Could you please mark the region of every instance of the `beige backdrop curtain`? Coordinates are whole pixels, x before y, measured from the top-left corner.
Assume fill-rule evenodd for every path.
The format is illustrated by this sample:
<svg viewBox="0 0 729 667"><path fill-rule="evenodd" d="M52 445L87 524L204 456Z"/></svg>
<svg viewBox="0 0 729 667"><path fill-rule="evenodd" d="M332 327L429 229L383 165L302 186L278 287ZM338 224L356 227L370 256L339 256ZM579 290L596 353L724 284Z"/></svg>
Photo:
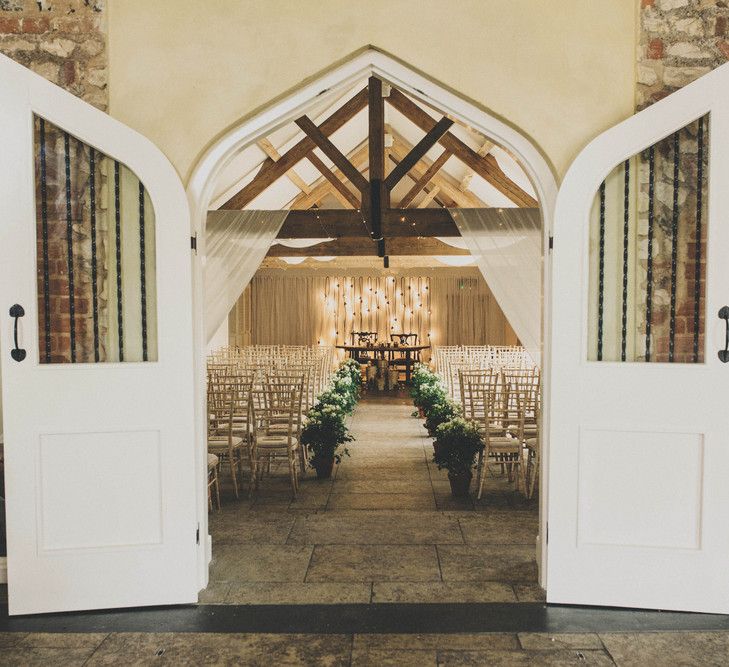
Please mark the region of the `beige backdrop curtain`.
<svg viewBox="0 0 729 667"><path fill-rule="evenodd" d="M348 342L352 326L342 327L340 312L339 327L335 327L331 311L327 312L327 289L331 295L334 284L350 280L368 290L368 281L379 276L381 285L385 277L377 274L354 276L338 273L306 272L302 270L262 270L257 273L231 313L229 328L231 342L237 344L334 344L335 336L339 343ZM518 340L491 291L476 268L455 270L445 268L432 270L425 274L411 273L394 277L399 283L400 278L411 279L413 284L428 285L430 317L420 322L420 338L427 343L428 330L431 334L430 342L435 345L516 345ZM389 331L380 317L381 338L386 337Z"/></svg>

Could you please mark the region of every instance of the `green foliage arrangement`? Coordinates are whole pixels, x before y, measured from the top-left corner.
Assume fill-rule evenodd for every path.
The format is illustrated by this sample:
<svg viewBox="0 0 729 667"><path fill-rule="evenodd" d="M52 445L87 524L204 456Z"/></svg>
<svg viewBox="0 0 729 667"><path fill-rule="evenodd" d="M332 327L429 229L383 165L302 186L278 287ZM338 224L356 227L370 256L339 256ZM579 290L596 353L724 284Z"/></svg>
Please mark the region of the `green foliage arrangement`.
<svg viewBox="0 0 729 667"><path fill-rule="evenodd" d="M435 437L438 426L462 414L461 406L449 399L433 404L426 412L425 426L430 436Z"/></svg>
<svg viewBox="0 0 729 667"><path fill-rule="evenodd" d="M302 430L301 442L308 447L312 455L312 459L333 459L339 464L343 456L350 456L347 447L340 449L341 446L354 440L345 424L346 414L335 406L330 404L318 405L309 411L306 425ZM312 467L316 466L312 463Z"/></svg>
<svg viewBox="0 0 729 667"><path fill-rule="evenodd" d="M354 440L346 426L346 416L352 413L359 397L361 382L361 373L359 364L351 359L342 363L333 376L331 386L317 397L317 401L313 408L308 412L306 424L302 430L301 441L303 445L307 446L312 455L312 467L316 467L315 462L332 459L339 463L342 457L350 455L348 449L341 446Z"/></svg>
<svg viewBox="0 0 729 667"><path fill-rule="evenodd" d="M416 407L420 408L427 415L429 410L434 404L446 402L447 398L445 389L439 376L432 371L424 364L418 364L414 368L411 380L411 387L410 394Z"/></svg>
<svg viewBox="0 0 729 667"><path fill-rule="evenodd" d="M439 425L436 430L437 449L433 459L440 470L445 469L451 474L455 475L470 473L475 463L477 454L483 449L483 444L477 427L475 423L467 421L461 417L455 417Z"/></svg>
<svg viewBox="0 0 729 667"><path fill-rule="evenodd" d="M422 409L426 415L435 404L440 403L444 403L447 399L447 394L439 378L436 377L435 381L431 383L425 382L412 388L411 393L415 406Z"/></svg>

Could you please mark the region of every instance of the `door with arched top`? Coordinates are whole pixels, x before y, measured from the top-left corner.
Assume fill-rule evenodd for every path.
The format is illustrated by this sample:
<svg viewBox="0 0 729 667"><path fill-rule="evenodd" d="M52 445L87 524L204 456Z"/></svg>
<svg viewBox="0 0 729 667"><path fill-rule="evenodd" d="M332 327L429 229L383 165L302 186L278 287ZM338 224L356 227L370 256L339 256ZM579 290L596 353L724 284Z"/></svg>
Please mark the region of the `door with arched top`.
<svg viewBox="0 0 729 667"><path fill-rule="evenodd" d="M729 261L729 66L725 65L599 136L576 158L561 187L556 206L553 266L552 357L549 472L548 597L549 602L729 613L729 580L726 566L729 555L729 433L725 408L729 385Z"/></svg>
<svg viewBox="0 0 729 667"><path fill-rule="evenodd" d="M194 448L189 212L181 181L163 155L140 135L0 55L0 197L3 213L0 222L0 318L8 551L9 606L12 614L196 602L197 539Z"/></svg>

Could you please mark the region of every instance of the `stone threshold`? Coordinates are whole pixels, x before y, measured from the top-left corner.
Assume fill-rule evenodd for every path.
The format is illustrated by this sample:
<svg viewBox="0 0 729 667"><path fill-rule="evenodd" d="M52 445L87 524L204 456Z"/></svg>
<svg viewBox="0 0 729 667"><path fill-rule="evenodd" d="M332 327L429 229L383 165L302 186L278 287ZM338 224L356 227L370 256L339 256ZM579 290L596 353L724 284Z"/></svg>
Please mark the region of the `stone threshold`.
<svg viewBox="0 0 729 667"><path fill-rule="evenodd" d="M0 632L48 632L52 633L105 632L195 632L228 633L381 634L525 632L552 633L729 631L729 615L720 615L555 605L539 603L479 603L475 604L349 604L325 605L206 605L148 608L9 617L6 607L0 609Z"/></svg>

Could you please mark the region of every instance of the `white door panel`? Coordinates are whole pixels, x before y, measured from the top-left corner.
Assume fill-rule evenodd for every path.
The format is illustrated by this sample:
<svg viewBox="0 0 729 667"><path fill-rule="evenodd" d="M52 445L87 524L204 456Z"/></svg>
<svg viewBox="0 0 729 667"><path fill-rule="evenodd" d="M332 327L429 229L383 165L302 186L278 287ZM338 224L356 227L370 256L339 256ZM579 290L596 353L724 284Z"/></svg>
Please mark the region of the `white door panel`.
<svg viewBox="0 0 729 667"><path fill-rule="evenodd" d="M196 602L196 500L194 448L189 212L181 182L166 159L140 135L0 55L0 197L4 203L0 231L0 307L8 556L9 607L12 614ZM20 363L10 357L15 344L10 306L20 304L26 313L18 321L18 344L28 355ZM39 139L40 118L43 122L43 141Z"/></svg>
<svg viewBox="0 0 729 667"><path fill-rule="evenodd" d="M729 579L725 574L729 550L729 484L729 433L724 405L729 388L729 365L720 362L717 352L724 344L724 322L716 318L720 307L729 304L729 221L729 66L724 66L598 137L575 159L558 195L553 262L553 304L549 511L548 602L729 613Z"/></svg>

